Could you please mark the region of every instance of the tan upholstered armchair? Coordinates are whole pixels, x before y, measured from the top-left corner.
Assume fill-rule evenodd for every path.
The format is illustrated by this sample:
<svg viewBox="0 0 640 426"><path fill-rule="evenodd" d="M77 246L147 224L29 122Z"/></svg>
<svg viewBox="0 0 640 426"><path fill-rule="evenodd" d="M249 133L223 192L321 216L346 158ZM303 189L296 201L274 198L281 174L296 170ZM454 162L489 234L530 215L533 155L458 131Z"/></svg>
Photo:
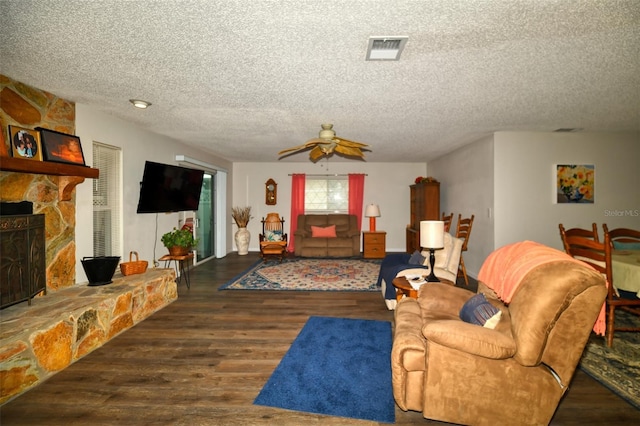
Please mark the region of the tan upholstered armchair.
<svg viewBox="0 0 640 426"><path fill-rule="evenodd" d="M421 286L418 299L404 298L398 303L395 314L395 327L392 354L393 391L396 402L401 409L419 411L426 418L454 423L480 425L511 424L548 424L571 380L588 338L600 311L607 291L603 277L594 270L559 251L547 248L558 253L557 257L533 253L529 256L518 253L498 253L498 259L490 257L485 263L492 261L498 272L488 276L514 280L510 293L505 293L503 286L491 289L482 281L478 291L487 294L488 303L501 312L501 317L494 329L462 321L459 312L475 294L469 290L444 284L430 283ZM524 265L514 260L514 255L534 262Z"/></svg>

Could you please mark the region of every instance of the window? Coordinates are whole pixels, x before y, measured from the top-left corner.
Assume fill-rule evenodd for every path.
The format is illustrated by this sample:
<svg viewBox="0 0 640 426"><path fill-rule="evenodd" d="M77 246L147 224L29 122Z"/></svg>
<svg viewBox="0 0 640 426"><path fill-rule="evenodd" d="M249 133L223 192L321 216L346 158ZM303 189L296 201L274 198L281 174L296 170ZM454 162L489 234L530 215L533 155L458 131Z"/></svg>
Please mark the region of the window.
<svg viewBox="0 0 640 426"><path fill-rule="evenodd" d="M121 149L116 147L94 142L93 147L93 167L100 170L99 179L93 180L93 250L94 256L121 256L120 240L121 218Z"/></svg>
<svg viewBox="0 0 640 426"><path fill-rule="evenodd" d="M348 213L349 203L349 182L347 177L339 177L319 178L307 178L305 185L305 213Z"/></svg>

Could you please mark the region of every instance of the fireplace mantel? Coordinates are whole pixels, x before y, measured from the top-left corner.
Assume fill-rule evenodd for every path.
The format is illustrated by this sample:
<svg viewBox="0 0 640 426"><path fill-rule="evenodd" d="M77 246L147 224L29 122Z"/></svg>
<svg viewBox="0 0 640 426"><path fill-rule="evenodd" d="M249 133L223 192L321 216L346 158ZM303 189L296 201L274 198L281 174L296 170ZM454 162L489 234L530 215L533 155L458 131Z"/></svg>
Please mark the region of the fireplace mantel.
<svg viewBox="0 0 640 426"><path fill-rule="evenodd" d="M50 162L29 160L10 157L0 157L0 171L34 174L43 174L47 175L60 176L58 191L60 201L69 201L74 188L86 178L95 179L99 178L99 169L83 166L69 164Z"/></svg>

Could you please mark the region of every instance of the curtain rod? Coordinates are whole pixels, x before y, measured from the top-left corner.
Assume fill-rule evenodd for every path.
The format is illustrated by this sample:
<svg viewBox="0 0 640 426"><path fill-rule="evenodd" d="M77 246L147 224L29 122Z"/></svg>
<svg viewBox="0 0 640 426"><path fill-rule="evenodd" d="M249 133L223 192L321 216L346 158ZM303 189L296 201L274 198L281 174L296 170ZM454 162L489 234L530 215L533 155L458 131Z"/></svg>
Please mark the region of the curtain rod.
<svg viewBox="0 0 640 426"><path fill-rule="evenodd" d="M349 176L349 174L305 174L305 176L319 177L323 176L327 177L332 176ZM293 176L293 174L288 174L288 176ZM366 176L368 176L368 174L363 174ZM302 174L304 174L303 172Z"/></svg>

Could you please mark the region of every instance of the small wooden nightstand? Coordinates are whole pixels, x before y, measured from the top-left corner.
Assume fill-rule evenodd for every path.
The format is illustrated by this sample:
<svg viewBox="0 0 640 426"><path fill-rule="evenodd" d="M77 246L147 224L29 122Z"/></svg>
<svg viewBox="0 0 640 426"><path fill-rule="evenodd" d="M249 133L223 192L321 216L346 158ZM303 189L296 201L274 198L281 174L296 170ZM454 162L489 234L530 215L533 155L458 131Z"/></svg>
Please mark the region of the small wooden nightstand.
<svg viewBox="0 0 640 426"><path fill-rule="evenodd" d="M363 258L384 258L386 253L386 232L382 231L363 231Z"/></svg>

